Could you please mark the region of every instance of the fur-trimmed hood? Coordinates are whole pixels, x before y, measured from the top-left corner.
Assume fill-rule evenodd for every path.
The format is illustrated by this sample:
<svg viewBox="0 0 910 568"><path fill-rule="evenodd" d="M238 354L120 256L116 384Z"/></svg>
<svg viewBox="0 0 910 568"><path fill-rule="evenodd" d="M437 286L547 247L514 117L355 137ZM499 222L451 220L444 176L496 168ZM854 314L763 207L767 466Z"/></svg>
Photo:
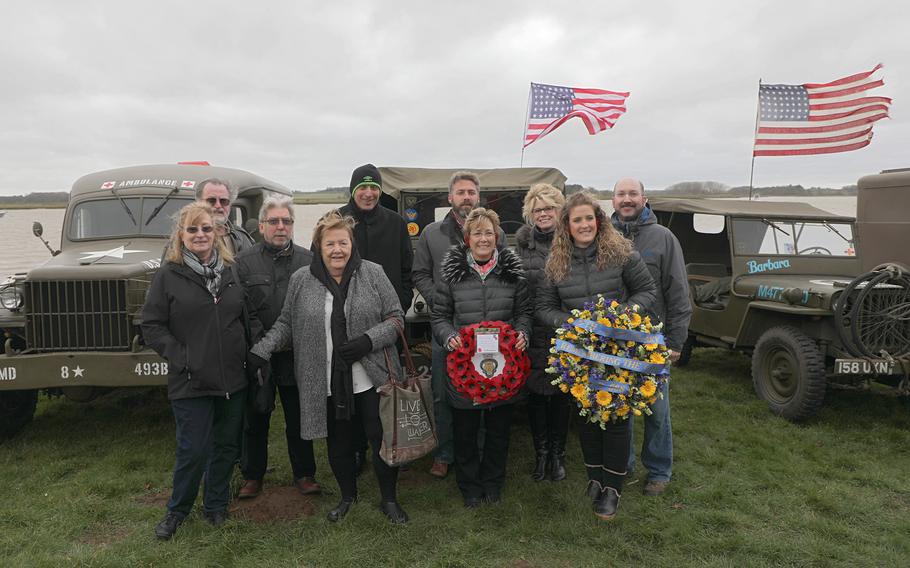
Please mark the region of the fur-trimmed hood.
<svg viewBox="0 0 910 568"><path fill-rule="evenodd" d="M517 245L519 249L530 249L537 248L538 243L544 243L547 251L552 242L555 234L555 230L544 234L534 226L525 224L516 231L515 236Z"/></svg>
<svg viewBox="0 0 910 568"><path fill-rule="evenodd" d="M451 283L458 283L470 276L472 270L467 261L467 253L469 249L468 245L461 244L450 247L443 259L440 267L440 271L443 281ZM510 249L501 249L499 253L497 265L493 270L505 282L513 283L525 276L523 267L520 259L516 253Z"/></svg>

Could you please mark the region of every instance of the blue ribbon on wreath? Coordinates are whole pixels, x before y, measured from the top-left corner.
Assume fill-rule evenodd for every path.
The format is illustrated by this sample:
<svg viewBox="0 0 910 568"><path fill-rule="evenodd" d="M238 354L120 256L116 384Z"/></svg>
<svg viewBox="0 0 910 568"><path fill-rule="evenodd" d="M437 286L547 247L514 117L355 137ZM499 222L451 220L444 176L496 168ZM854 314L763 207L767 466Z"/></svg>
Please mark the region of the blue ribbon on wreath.
<svg viewBox="0 0 910 568"><path fill-rule="evenodd" d="M589 360L643 374L652 375L668 374L669 372L665 364L653 363L611 355L579 348L570 342L559 339L555 345L556 350L572 354Z"/></svg>
<svg viewBox="0 0 910 568"><path fill-rule="evenodd" d="M588 383L596 391L606 391L615 394L628 394L631 388L629 384L616 381L608 380L600 378L602 379L589 379Z"/></svg>
<svg viewBox="0 0 910 568"><path fill-rule="evenodd" d="M592 320L586 319L577 319L571 324L601 336L624 341L632 341L644 344L656 344L665 346L664 337L661 333L651 334L634 330L619 329L614 327L609 327Z"/></svg>

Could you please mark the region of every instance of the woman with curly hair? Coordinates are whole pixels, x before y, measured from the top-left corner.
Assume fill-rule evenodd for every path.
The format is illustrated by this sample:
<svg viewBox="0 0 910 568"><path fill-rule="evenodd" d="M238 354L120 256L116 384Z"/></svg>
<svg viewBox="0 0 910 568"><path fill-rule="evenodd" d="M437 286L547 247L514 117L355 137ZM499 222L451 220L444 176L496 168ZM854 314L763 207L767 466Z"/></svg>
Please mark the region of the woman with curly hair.
<svg viewBox="0 0 910 568"><path fill-rule="evenodd" d="M645 264L630 242L613 228L609 218L591 194L580 192L569 197L561 213L545 269L545 279L537 292L537 319L554 330L570 317L570 310L578 309L601 293L605 298L629 304L637 304L646 310L652 306L656 297L656 286ZM615 516L626 472L631 432L628 419L608 424L604 430L596 424L586 422L579 427L580 443L588 477L587 495L592 499L595 515L607 521Z"/></svg>

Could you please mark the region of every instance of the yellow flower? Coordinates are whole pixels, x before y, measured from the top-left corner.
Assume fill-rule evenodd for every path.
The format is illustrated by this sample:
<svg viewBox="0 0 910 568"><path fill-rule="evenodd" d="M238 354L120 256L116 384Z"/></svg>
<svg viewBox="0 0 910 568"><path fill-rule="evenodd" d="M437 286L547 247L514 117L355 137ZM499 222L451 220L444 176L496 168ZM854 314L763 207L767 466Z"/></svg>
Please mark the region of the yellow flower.
<svg viewBox="0 0 910 568"><path fill-rule="evenodd" d="M616 415L620 417L622 417L628 414L630 409L628 406L623 406L616 410L615 411Z"/></svg>
<svg viewBox="0 0 910 568"><path fill-rule="evenodd" d="M658 344L654 343L644 344L645 349L649 351L653 351L658 348Z"/></svg>
<svg viewBox="0 0 910 568"><path fill-rule="evenodd" d="M665 363L665 359L663 355L661 353L655 352L653 353L652 353L649 360L651 363L655 363L660 364Z"/></svg>
<svg viewBox="0 0 910 568"><path fill-rule="evenodd" d="M564 393L568 392L568 386L564 383L560 383L559 386L560 390Z"/></svg>
<svg viewBox="0 0 910 568"><path fill-rule="evenodd" d="M650 316L645 316L644 319L644 323L649 326L652 324Z"/></svg>
<svg viewBox="0 0 910 568"><path fill-rule="evenodd" d="M633 313L630 319L630 323L633 327L637 327L638 326L642 323L642 319L640 315L636 313Z"/></svg>
<svg viewBox="0 0 910 568"><path fill-rule="evenodd" d="M630 348L635 346L635 342L630 340L626 342L626 347L628 347Z"/></svg>
<svg viewBox="0 0 910 568"><path fill-rule="evenodd" d="M576 383L571 389L571 393L576 399L580 401L587 398L587 389L585 385Z"/></svg>
<svg viewBox="0 0 910 568"><path fill-rule="evenodd" d="M576 319L569 317L571 318L568 318L567 322L569 323L573 323L575 320Z"/></svg>
<svg viewBox="0 0 910 568"><path fill-rule="evenodd" d="M601 406L608 406L612 401L612 394L607 391L599 391L596 395L596 399L597 403Z"/></svg>
<svg viewBox="0 0 910 568"><path fill-rule="evenodd" d="M567 339L571 340L575 340L577 339L577 335L573 333L565 333L564 337Z"/></svg>
<svg viewBox="0 0 910 568"><path fill-rule="evenodd" d="M620 305L617 301L613 300L610 305L611 308L616 308Z"/></svg>
<svg viewBox="0 0 910 568"><path fill-rule="evenodd" d="M611 414L609 410L604 410L600 412L600 417L603 422L608 422L610 419Z"/></svg>
<svg viewBox="0 0 910 568"><path fill-rule="evenodd" d="M635 416L641 416L642 414L642 412L638 409L636 408L632 410L632 411Z"/></svg>
<svg viewBox="0 0 910 568"><path fill-rule="evenodd" d="M650 397L654 395L656 391L656 385L653 381L649 380L642 384L639 389L641 393L644 397Z"/></svg>

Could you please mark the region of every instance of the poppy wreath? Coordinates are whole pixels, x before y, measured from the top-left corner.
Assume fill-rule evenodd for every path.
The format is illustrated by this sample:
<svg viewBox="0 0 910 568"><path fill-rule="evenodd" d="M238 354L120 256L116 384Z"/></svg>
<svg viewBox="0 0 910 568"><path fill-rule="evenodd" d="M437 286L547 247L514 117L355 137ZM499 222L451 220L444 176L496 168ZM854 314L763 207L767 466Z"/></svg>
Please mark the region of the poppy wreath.
<svg viewBox="0 0 910 568"><path fill-rule="evenodd" d="M668 364L670 354L661 331L664 324L652 322L650 316L641 313L639 305L626 306L598 295L594 301L585 303L582 310L573 310L566 322L556 329L551 345L546 372L555 376L551 382L563 392L571 394L578 406L580 415L604 428L607 423L627 419L631 415L651 414L650 406L662 395L661 387L670 379Z"/></svg>
<svg viewBox="0 0 910 568"><path fill-rule="evenodd" d="M481 322L463 327L458 332L461 338L461 347L447 355L447 373L456 391L471 399L474 404L480 405L506 400L516 395L525 383L530 371L530 360L526 352L516 349L516 343L520 334L509 324L499 320ZM472 360L476 350L475 332L477 328L499 328L499 348L504 360L501 372L488 378L477 371Z"/></svg>

